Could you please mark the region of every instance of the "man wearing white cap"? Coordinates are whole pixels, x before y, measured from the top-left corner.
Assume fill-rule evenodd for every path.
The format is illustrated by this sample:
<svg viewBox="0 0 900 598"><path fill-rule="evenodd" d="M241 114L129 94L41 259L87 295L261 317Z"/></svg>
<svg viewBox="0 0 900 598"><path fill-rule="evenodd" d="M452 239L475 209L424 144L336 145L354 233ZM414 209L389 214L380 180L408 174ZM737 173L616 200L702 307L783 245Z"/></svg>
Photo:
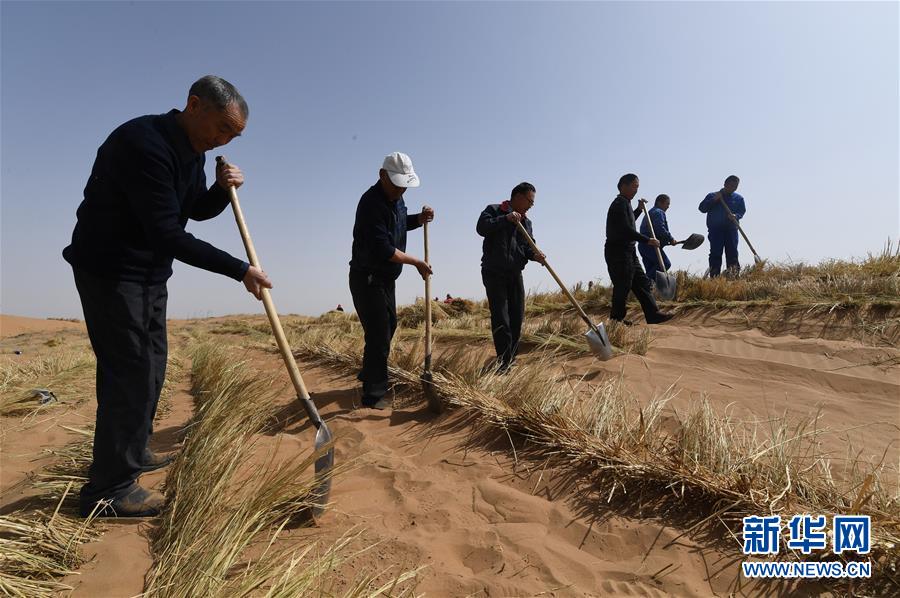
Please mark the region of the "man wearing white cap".
<svg viewBox="0 0 900 598"><path fill-rule="evenodd" d="M395 152L385 157L378 181L363 194L358 204L353 231L352 257L350 263L349 283L354 305L364 331L365 345L362 368L357 377L362 383L362 402L364 406L383 410L391 403L385 398L388 388L388 376L387 363L391 341L397 325L395 294L395 284L404 264L414 265L423 278L432 273L431 267L422 260L405 253L407 232L433 220L434 214L430 207L424 205L421 213L409 215L402 196L407 188L419 187L420 182L408 155Z"/></svg>

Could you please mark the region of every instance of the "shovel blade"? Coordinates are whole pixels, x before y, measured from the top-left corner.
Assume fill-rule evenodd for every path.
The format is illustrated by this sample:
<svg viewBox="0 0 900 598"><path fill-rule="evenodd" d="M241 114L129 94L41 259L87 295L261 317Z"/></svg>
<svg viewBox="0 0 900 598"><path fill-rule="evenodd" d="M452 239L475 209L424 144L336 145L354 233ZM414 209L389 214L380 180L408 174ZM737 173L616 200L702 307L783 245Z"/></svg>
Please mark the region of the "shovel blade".
<svg viewBox="0 0 900 598"><path fill-rule="evenodd" d="M315 441L315 451L320 451L325 447L329 448L315 460L315 472L316 484L311 494L311 498L314 505L312 514L317 517L323 513L328 502L331 489L331 470L334 464L334 455L333 436L323 420L317 430Z"/></svg>
<svg viewBox="0 0 900 598"><path fill-rule="evenodd" d="M705 240L704 235L695 233L693 233L682 243L682 248L686 250L693 250L702 245Z"/></svg>
<svg viewBox="0 0 900 598"><path fill-rule="evenodd" d="M423 390L429 409L434 413L439 414L443 412L443 405L435 390L431 371L425 370L420 378Z"/></svg>
<svg viewBox="0 0 900 598"><path fill-rule="evenodd" d="M613 357L612 345L609 340L604 324L601 323L597 325L597 330L591 329L585 334L587 341L592 352L596 357L602 361L607 361Z"/></svg>
<svg viewBox="0 0 900 598"><path fill-rule="evenodd" d="M673 274L657 271L655 276L657 293L662 299L669 300L674 300L676 293L676 278Z"/></svg>

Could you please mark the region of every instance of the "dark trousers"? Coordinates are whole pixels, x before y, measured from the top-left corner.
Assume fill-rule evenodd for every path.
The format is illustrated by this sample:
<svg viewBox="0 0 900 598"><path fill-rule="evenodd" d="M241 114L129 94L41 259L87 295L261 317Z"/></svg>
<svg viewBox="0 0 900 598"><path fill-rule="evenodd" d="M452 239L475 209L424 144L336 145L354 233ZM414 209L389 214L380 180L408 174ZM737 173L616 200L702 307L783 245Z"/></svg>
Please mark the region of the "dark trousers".
<svg viewBox="0 0 900 598"><path fill-rule="evenodd" d="M80 499L82 512L87 511L100 499L114 499L122 497L137 479L140 473L165 375L167 356L166 309L167 295L166 283L152 285L101 279L75 268L74 278L81 301L89 338L97 360L96 379L97 408L92 460L87 483L81 489Z"/></svg>
<svg viewBox="0 0 900 598"><path fill-rule="evenodd" d="M740 265L738 259L738 230L735 228L717 228L708 230L708 237L710 246L709 263L709 275L714 278L721 273L722 258L723 248L725 253L726 267L731 270L740 271Z"/></svg>
<svg viewBox="0 0 900 598"><path fill-rule="evenodd" d="M638 249L643 263L647 278L652 282L656 280L656 271L663 271L659 264L659 259L655 249L648 245L638 244ZM663 258L666 272L671 268L671 262L661 247L660 252Z"/></svg>
<svg viewBox="0 0 900 598"><path fill-rule="evenodd" d="M521 272L501 274L482 270L482 278L486 291L491 317L492 335L498 362L501 367L509 366L515 358L518 348L525 311L525 295L523 279Z"/></svg>
<svg viewBox="0 0 900 598"><path fill-rule="evenodd" d="M397 319L395 297L395 282L380 280L363 273L351 271L349 282L354 305L364 331L365 344L362 368L357 377L363 384L363 399L370 402L381 398L386 394L388 387L388 370L387 365L391 342L397 326Z"/></svg>
<svg viewBox="0 0 900 598"><path fill-rule="evenodd" d="M650 282L640 265L634 248L607 247L605 249L605 258L613 287L613 291L610 318L617 320L624 319L626 314L626 303L629 291L634 293L642 307L645 317L648 321L657 315L659 310L651 292Z"/></svg>

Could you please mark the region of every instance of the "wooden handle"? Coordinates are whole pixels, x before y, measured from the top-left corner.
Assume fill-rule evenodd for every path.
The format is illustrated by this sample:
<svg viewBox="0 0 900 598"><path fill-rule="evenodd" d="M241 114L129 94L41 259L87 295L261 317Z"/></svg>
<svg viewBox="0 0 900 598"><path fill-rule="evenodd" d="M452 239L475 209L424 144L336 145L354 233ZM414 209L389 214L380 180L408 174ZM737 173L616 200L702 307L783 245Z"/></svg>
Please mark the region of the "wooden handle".
<svg viewBox="0 0 900 598"><path fill-rule="evenodd" d="M294 387L310 418L317 427L321 424L321 419L311 402L310 396L300 373L283 329L268 288L262 288L262 300L279 349L288 371ZM242 213L236 191L233 186L229 186L228 191L231 204L238 227L251 265L261 270L262 269ZM217 162L224 164L224 159L219 155Z"/></svg>
<svg viewBox="0 0 900 598"><path fill-rule="evenodd" d="M602 336L598 328L585 312L578 302L558 276L545 258L543 265L545 266L575 309L577 310L581 318L587 323L590 328L596 332L598 336ZM531 237L520 221L517 224L519 232L523 235L535 253L541 253Z"/></svg>
<svg viewBox="0 0 900 598"><path fill-rule="evenodd" d="M652 238L658 242L652 223L651 219L646 208L646 202L640 202L643 211L648 223ZM658 258L660 267L662 268L664 273L667 273L664 260L662 254L660 247L655 247Z"/></svg>
<svg viewBox="0 0 900 598"><path fill-rule="evenodd" d="M427 274L425 278L425 370L430 371L431 367L432 345L432 315L431 282L431 274ZM423 225L424 255L424 262L430 266L429 256L428 221L426 220Z"/></svg>
<svg viewBox="0 0 900 598"><path fill-rule="evenodd" d="M722 205L728 215L736 225L742 237L747 244L757 261L762 261L743 230L738 220L727 205L721 193L718 193L717 196L719 201Z"/></svg>

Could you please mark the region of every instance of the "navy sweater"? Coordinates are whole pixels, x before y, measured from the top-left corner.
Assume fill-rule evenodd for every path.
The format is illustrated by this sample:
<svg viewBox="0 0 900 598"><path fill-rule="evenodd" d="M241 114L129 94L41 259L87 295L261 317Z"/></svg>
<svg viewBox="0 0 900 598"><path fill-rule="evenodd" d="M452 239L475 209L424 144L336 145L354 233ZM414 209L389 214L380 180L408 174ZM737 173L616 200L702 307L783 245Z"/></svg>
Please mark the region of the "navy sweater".
<svg viewBox="0 0 900 598"><path fill-rule="evenodd" d="M229 205L227 192L216 184L208 189L204 172L205 156L194 152L185 133L176 121L177 109L166 114L142 116L127 122L115 129L100 147L77 214L77 221L70 245L63 250L63 257L74 267L108 279L156 284L166 282L171 275L173 259L239 280L243 278L250 265L184 231L188 219L203 220L217 216Z"/></svg>

